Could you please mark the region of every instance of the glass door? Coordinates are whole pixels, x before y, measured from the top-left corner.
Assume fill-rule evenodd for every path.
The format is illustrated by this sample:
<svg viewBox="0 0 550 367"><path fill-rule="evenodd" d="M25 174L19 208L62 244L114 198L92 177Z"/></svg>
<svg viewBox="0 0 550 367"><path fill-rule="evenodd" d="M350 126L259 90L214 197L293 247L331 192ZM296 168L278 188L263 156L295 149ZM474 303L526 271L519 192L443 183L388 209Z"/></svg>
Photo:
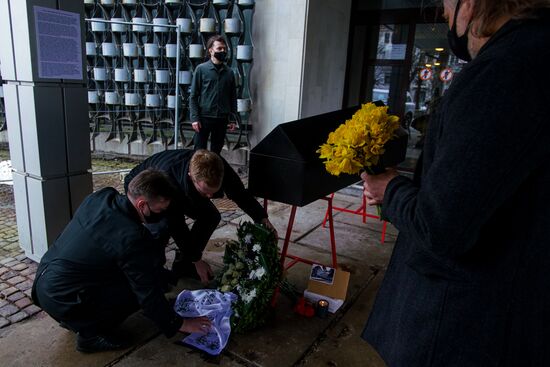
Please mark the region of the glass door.
<svg viewBox="0 0 550 367"><path fill-rule="evenodd" d="M406 99L402 92L405 74L407 67L408 41L411 26L407 24L378 24L376 25L358 25L354 34L353 47L350 55L352 59L350 73L355 75L349 78L346 106L352 106L371 101L383 101L389 108L390 112L404 117Z"/></svg>
<svg viewBox="0 0 550 367"><path fill-rule="evenodd" d="M436 107L440 98L450 86L452 81L464 64L448 51L447 35L448 27L436 8L398 9L386 9L362 11L359 5L359 9L352 10L352 15L344 106L349 107L372 101L382 100L389 108L389 112L400 117L402 126L408 130L410 137L406 161L398 168L407 171L413 171L423 146L423 141L430 115Z"/></svg>
<svg viewBox="0 0 550 367"><path fill-rule="evenodd" d="M407 93L411 95L414 103L414 111L413 118L407 127L409 131L409 157L418 157L423 146L424 138L430 115L436 109L441 98L452 82L457 73L462 69L464 63L449 51L446 37L448 29L446 22L436 24L417 24L413 46L413 56L410 68L410 75Z"/></svg>

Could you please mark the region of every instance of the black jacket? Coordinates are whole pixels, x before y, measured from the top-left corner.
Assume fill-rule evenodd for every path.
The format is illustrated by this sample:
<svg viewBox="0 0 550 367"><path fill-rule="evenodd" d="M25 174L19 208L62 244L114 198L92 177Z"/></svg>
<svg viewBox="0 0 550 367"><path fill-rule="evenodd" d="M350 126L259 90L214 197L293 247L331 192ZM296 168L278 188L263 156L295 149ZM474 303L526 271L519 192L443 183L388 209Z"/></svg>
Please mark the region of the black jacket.
<svg viewBox="0 0 550 367"><path fill-rule="evenodd" d="M550 271L550 130L549 126L550 78L547 67L550 56L550 18L546 15L543 19L511 21L498 31L454 80L429 126L423 154L423 165L416 182L399 176L390 182L385 192L383 212L400 231L385 277L363 335L378 351L389 366L425 367L438 366L550 366Z"/></svg>
<svg viewBox="0 0 550 367"><path fill-rule="evenodd" d="M178 247L192 248L191 262L200 259L204 248L211 234L205 235L191 233L185 223L185 214L197 221L201 221L201 213L207 212L212 204L210 199L201 196L196 190L188 173L190 161L194 151L182 149L165 151L153 155L134 168L125 178L125 190L127 190L129 182L142 171L148 168L155 168L166 172L179 189L177 199L173 200L168 211L168 223L170 233ZM224 175L220 192L224 192L232 200L257 223L268 216L264 209L244 186L238 175L223 157Z"/></svg>
<svg viewBox="0 0 550 367"><path fill-rule="evenodd" d="M227 65L223 64L219 69L210 60L197 66L193 78L190 90L190 115L191 121L200 121L200 117L223 118L227 118L229 114L237 112L237 101L235 79L233 72Z"/></svg>
<svg viewBox="0 0 550 367"><path fill-rule="evenodd" d="M138 302L147 317L151 318L167 336L173 336L181 326L183 319L174 312L165 297L162 288L162 271L165 261L164 248L154 241L149 232L142 224L137 212L126 196L120 195L114 188L105 188L88 196L79 207L74 217L42 258L37 271L37 277L42 276L40 281L41 293L50 295L58 306L54 313L70 315L75 304L71 301L80 298L80 294L91 288L103 287L123 278L136 296Z"/></svg>

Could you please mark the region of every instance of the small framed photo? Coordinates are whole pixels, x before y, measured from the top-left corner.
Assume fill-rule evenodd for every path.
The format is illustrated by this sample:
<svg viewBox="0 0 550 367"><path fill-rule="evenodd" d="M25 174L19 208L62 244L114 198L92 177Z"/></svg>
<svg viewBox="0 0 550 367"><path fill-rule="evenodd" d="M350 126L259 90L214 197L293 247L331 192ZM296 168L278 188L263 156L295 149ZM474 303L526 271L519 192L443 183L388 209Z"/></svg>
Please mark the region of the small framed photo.
<svg viewBox="0 0 550 367"><path fill-rule="evenodd" d="M335 273L335 269L330 267L317 264L313 264L311 269L310 278L312 280L320 282L325 284L332 285L334 280Z"/></svg>

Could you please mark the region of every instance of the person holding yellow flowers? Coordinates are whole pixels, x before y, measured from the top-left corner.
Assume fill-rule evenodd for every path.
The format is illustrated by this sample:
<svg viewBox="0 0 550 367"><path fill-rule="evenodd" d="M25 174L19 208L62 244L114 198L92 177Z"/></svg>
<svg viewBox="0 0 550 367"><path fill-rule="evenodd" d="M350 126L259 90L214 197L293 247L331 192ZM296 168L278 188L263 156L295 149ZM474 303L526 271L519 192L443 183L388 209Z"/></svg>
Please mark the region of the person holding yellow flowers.
<svg viewBox="0 0 550 367"><path fill-rule="evenodd" d="M375 176L363 172L364 189L369 205L382 204L383 213L400 231L389 265L362 337L371 344L390 367L471 366L550 366L550 349L547 344L550 339L550 245L550 129L548 125L548 110L550 75L546 70L550 54L550 0L443 0L444 14L449 23L449 43L455 55L469 62L455 79L443 98L429 124L422 157L413 180L401 176L393 168Z"/></svg>

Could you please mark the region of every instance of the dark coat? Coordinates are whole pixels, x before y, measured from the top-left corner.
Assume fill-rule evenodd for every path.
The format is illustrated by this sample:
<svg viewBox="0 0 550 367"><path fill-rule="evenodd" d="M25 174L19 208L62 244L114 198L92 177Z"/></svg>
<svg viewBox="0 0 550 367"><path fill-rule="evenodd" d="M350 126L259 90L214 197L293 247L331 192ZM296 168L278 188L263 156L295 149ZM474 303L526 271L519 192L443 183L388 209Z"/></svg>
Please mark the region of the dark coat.
<svg viewBox="0 0 550 367"><path fill-rule="evenodd" d="M550 21L546 15L542 20L511 21L498 31L455 79L428 128L421 171L413 182L401 176L392 180L385 191L383 212L400 231L385 277L363 334L364 338L375 347L389 366L425 367L442 366L486 367L491 366L550 366L550 179L550 74L547 69L550 58Z"/></svg>
<svg viewBox="0 0 550 367"><path fill-rule="evenodd" d="M104 288L119 287L120 294L133 293L134 299L128 302L128 308L132 308L135 300L143 310L145 315L153 320L167 336L173 336L181 326L183 319L174 312L163 294L163 266L165 261L164 248L155 242L148 230L143 226L136 210L126 196L120 195L114 188L105 188L88 196L79 207L74 217L42 258L38 268L33 294L35 301L57 320L67 321L69 325L86 325L88 320L99 321L111 315L98 315L92 314L95 309L104 309L102 303L116 305L117 301L96 296L103 293ZM117 294L116 289L107 293Z"/></svg>
<svg viewBox="0 0 550 367"><path fill-rule="evenodd" d="M185 257L190 261L196 261L201 258L203 250L220 220L220 214L210 200L200 195L197 191L188 173L193 150L180 149L161 152L153 155L134 168L125 178L125 187L126 191L130 180L146 168L154 168L166 172L179 189L177 197L173 200L168 210L168 220L169 232L180 249L185 252ZM256 222L268 217L264 209L244 186L238 175L223 157L224 175L220 192L218 196L224 193L232 200L247 214ZM195 220L191 231L186 224L185 215Z"/></svg>
<svg viewBox="0 0 550 367"><path fill-rule="evenodd" d="M197 66L194 73L190 91L190 96L189 101L191 121L200 121L201 117L220 118L227 118L230 113L237 113L237 100L235 78L233 72L227 65L223 64L218 68L209 60Z"/></svg>

